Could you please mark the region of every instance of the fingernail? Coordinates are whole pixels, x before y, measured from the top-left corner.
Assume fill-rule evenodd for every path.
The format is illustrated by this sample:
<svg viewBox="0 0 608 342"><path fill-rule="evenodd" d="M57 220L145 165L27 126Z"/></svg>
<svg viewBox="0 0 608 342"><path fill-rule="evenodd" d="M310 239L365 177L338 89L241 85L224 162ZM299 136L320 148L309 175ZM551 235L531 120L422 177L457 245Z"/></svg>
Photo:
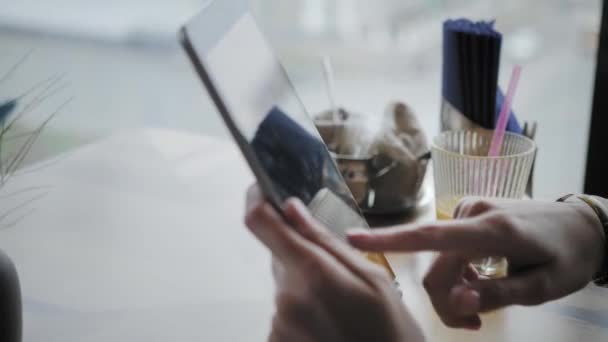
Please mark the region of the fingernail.
<svg viewBox="0 0 608 342"><path fill-rule="evenodd" d="M478 292L470 289L463 293L463 309L467 311L469 313L477 313L480 309L480 296Z"/></svg>
<svg viewBox="0 0 608 342"><path fill-rule="evenodd" d="M305 214L305 209L306 209L303 204L299 199L293 197L288 199L283 203L283 208L282 208L284 212L288 217L292 217L294 215L301 216Z"/></svg>
<svg viewBox="0 0 608 342"><path fill-rule="evenodd" d="M292 207L295 209L299 209L299 202L297 198L293 197L286 199L283 205L285 207Z"/></svg>
<svg viewBox="0 0 608 342"><path fill-rule="evenodd" d="M468 288L464 286L460 286L453 289L452 294L457 299L453 302L459 307L456 308L460 313L465 315L478 313L480 306L480 296L478 292L472 289Z"/></svg>
<svg viewBox="0 0 608 342"><path fill-rule="evenodd" d="M370 236L371 235L369 231L370 230L368 230L361 228L355 228L347 231L347 235L350 237L366 236Z"/></svg>

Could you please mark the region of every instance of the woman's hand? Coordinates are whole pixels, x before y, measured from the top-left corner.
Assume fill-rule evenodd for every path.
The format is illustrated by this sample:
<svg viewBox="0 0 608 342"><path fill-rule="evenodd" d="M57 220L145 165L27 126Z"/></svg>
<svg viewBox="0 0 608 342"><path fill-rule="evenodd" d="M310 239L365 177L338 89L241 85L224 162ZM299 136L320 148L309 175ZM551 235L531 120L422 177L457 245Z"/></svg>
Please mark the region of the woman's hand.
<svg viewBox="0 0 608 342"><path fill-rule="evenodd" d="M436 251L440 252L424 280L424 285L436 310L445 324L451 327L477 329L481 326L480 313L514 304L525 305L536 305L565 296L584 287L600 268L604 256L605 240L600 222L591 208L583 203L557 203L530 201L465 199L459 204L454 215L458 220L368 232L351 232L348 240L356 247L370 251ZM501 279L480 279L469 261L487 256L505 256L509 262L509 276Z"/></svg>
<svg viewBox="0 0 608 342"><path fill-rule="evenodd" d="M332 235L310 215L306 207L298 200L292 199L287 201L283 209L286 220L281 217L271 205L265 202L257 187L252 187L248 193L246 223L254 235L272 251L274 272L276 283L276 312L269 341L423 341L423 336L418 326L406 309L392 281L383 269L373 264L346 244Z"/></svg>

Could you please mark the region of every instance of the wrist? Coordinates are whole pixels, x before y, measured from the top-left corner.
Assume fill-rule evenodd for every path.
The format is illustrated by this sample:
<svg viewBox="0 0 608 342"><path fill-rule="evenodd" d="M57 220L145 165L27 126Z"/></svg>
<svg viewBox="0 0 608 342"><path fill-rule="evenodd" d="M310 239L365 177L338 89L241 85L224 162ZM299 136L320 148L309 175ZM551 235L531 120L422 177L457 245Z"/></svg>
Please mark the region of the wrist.
<svg viewBox="0 0 608 342"><path fill-rule="evenodd" d="M596 257L593 264L594 265L593 270L592 279L595 279L595 275L601 272L604 266L605 252L605 234L603 226L595 211L587 204L581 201L567 203L580 214L583 219L583 225L588 229L592 230L595 235L594 242L595 250L597 250Z"/></svg>
<svg viewBox="0 0 608 342"><path fill-rule="evenodd" d="M582 195L578 197L588 204L595 211L598 218L602 224L603 235L602 246L604 256L601 268L599 272L594 276L594 281L597 285L606 287L608 284L608 250L607 246L608 238L608 208L605 204L605 200L600 198L601 197L593 196Z"/></svg>
<svg viewBox="0 0 608 342"><path fill-rule="evenodd" d="M582 195L578 196L571 195L567 195L557 201L566 203L579 214L582 219L581 225L594 231L595 236L593 248L596 256L593 260L593 272L592 279L597 285L604 286L608 285L608 252L606 245L608 226L608 212L604 206L593 198L589 196Z"/></svg>

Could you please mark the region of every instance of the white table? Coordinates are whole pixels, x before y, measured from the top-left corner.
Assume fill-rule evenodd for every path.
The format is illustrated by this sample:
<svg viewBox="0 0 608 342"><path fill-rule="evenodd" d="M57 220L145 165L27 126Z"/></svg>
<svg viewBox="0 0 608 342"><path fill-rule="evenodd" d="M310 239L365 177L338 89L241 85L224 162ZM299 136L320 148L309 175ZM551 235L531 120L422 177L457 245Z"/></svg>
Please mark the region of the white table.
<svg viewBox="0 0 608 342"><path fill-rule="evenodd" d="M43 168L15 178L3 192L7 193L32 186L50 186L45 197L30 205L36 209L12 228L0 231L0 246L14 259L20 273L24 298L24 341L264 341L267 335L273 310L273 288L267 251L246 231L242 222L245 188L253 181L249 171L232 142L155 129L125 132L80 149ZM608 341L608 292L592 287L559 302L535 308L511 308L485 316L483 330L476 334L444 328L437 319L419 282L426 268L428 256L391 255L390 259L396 269L404 291L404 299L424 328L431 341ZM430 205L420 211L420 219L431 219L434 208ZM0 202L2 209L19 203L15 196Z"/></svg>

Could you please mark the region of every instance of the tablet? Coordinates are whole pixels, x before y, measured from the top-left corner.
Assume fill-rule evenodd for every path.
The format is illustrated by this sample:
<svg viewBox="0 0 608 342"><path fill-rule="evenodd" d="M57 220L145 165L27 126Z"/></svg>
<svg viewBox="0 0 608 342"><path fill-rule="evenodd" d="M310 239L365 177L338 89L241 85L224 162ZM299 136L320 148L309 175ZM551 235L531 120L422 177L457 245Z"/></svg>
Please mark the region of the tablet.
<svg viewBox="0 0 608 342"><path fill-rule="evenodd" d="M253 172L265 197L280 213L282 202L291 197L297 197L305 203L314 217L325 225L335 234L344 239L346 230L350 228L369 227L336 165L304 107L286 73L259 29L245 0L216 0L208 3L204 10L183 27L180 35L181 42L195 69ZM383 256L376 256L371 259L390 269Z"/></svg>

